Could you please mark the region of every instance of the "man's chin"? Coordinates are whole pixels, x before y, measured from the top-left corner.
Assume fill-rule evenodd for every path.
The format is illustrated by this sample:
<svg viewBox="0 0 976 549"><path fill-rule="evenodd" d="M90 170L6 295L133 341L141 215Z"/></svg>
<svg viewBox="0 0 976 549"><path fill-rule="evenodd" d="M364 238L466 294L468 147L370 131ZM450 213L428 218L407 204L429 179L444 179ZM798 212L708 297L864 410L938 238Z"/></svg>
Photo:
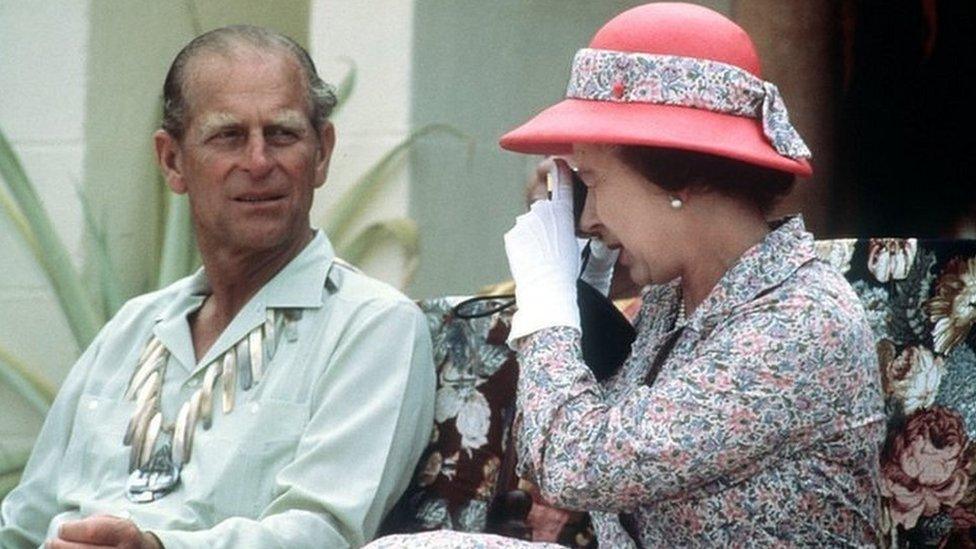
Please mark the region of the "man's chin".
<svg viewBox="0 0 976 549"><path fill-rule="evenodd" d="M270 253L281 250L300 247L308 233L303 231L278 226L274 227L262 227L257 223L242 230L226 241L230 248L238 250L242 252L259 253L265 252Z"/></svg>

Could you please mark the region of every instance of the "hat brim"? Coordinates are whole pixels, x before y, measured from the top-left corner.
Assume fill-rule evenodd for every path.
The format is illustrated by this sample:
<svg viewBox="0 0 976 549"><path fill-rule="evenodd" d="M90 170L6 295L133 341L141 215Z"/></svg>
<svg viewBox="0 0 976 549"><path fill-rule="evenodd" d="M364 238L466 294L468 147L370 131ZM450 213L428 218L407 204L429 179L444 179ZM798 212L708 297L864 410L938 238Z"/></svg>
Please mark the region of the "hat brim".
<svg viewBox="0 0 976 549"><path fill-rule="evenodd" d="M499 143L504 149L527 154L558 155L570 154L574 143L634 145L679 149L716 155L804 177L812 175L812 168L805 159L794 159L780 155L770 144L763 133L760 122L754 119L687 107L642 103L627 103L574 99L567 99L546 109L524 124L502 136Z"/></svg>

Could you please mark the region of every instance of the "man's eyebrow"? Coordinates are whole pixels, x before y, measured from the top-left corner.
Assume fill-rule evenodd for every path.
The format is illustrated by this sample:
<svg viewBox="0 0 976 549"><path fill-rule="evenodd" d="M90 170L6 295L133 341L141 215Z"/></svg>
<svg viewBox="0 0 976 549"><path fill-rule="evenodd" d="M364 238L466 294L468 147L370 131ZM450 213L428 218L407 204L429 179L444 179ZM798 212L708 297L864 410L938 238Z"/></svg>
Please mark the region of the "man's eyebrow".
<svg viewBox="0 0 976 549"><path fill-rule="evenodd" d="M200 124L202 134L206 135L219 128L238 125L241 121L236 117L228 113L208 113Z"/></svg>
<svg viewBox="0 0 976 549"><path fill-rule="evenodd" d="M302 128L306 120L305 116L298 112L294 111L285 111L274 116L269 125L278 126L283 126L291 128Z"/></svg>

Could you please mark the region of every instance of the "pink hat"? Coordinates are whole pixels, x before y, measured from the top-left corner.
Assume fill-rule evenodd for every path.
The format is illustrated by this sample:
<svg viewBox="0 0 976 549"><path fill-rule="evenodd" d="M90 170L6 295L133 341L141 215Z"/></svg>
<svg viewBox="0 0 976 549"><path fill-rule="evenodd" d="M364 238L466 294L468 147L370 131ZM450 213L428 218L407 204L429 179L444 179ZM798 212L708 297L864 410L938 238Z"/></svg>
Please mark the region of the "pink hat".
<svg viewBox="0 0 976 549"><path fill-rule="evenodd" d="M573 143L625 144L681 149L725 157L802 176L811 176L810 152L790 122L778 88L761 78L758 55L752 42L744 30L724 16L701 6L679 3L654 3L633 8L613 18L596 33L589 46L576 52L566 98L500 138L504 149L531 154L569 154Z"/></svg>

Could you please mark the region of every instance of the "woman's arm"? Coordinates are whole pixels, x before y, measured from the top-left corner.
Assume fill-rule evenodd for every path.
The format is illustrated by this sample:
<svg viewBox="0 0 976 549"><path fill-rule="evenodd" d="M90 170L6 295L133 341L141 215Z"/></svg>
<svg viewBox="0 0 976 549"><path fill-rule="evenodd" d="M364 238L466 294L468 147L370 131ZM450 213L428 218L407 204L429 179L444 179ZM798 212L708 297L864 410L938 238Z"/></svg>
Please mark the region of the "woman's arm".
<svg viewBox="0 0 976 549"><path fill-rule="evenodd" d="M522 365L518 397L522 417L519 440L523 469L531 469L545 499L563 507L615 512L632 510L639 505L673 497L710 483L730 483L752 475L769 460L805 446L815 437L836 432L863 418L853 413L851 403L869 399L859 399L857 393L873 386L862 382L871 371L871 357L864 354L865 334L844 325L844 320L817 304L804 302L757 309L729 318L696 347L690 361L673 367L671 375L662 374L653 387L640 386L612 407L606 404L602 390L581 360L578 331L566 328L548 328L520 340L519 357Z"/></svg>

